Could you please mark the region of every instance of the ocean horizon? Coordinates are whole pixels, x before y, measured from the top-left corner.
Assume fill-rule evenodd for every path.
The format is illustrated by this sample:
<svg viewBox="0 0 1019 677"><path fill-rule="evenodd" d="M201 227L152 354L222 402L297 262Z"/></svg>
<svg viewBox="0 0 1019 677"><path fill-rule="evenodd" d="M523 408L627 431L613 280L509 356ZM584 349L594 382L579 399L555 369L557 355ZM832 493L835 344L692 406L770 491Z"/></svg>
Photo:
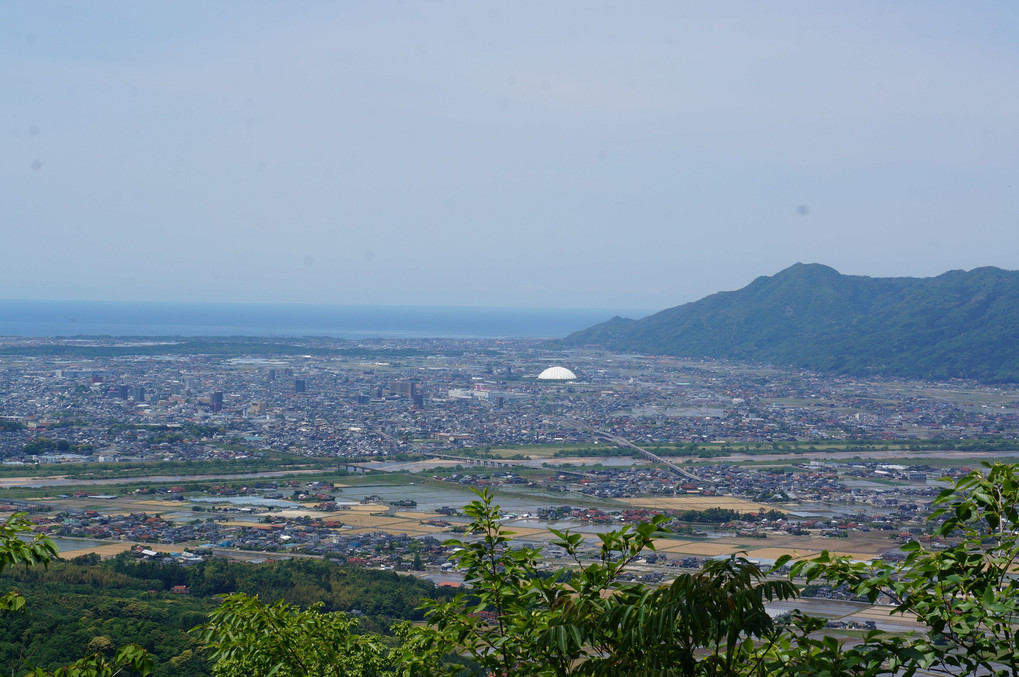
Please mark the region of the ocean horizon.
<svg viewBox="0 0 1019 677"><path fill-rule="evenodd" d="M128 336L240 336L285 337L318 336L349 339L382 338L560 338L618 315L637 318L652 312L643 310L573 308L514 308L324 305L302 304L62 301L0 300L0 336L23 337Z"/></svg>

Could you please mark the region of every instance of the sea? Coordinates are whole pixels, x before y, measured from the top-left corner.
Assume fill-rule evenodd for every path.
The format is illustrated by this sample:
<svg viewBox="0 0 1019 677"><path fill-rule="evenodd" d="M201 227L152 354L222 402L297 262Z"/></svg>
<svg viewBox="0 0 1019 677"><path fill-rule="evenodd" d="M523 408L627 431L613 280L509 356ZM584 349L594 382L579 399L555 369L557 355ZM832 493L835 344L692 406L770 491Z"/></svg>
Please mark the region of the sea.
<svg viewBox="0 0 1019 677"><path fill-rule="evenodd" d="M0 336L37 337L110 336L196 336L327 337L351 339L384 338L560 338L618 315L635 318L647 315L649 311L629 309L555 308L513 308L384 306L236 303L200 303L0 300Z"/></svg>

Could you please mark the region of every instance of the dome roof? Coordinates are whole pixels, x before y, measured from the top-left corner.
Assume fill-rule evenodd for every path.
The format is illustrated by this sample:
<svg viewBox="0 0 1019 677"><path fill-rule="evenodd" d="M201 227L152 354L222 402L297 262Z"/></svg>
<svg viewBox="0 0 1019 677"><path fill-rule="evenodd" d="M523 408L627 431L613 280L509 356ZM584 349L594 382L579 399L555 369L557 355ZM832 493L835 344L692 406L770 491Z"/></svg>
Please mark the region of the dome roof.
<svg viewBox="0 0 1019 677"><path fill-rule="evenodd" d="M574 380L578 377L570 370L560 366L553 366L540 373L537 378L540 380Z"/></svg>

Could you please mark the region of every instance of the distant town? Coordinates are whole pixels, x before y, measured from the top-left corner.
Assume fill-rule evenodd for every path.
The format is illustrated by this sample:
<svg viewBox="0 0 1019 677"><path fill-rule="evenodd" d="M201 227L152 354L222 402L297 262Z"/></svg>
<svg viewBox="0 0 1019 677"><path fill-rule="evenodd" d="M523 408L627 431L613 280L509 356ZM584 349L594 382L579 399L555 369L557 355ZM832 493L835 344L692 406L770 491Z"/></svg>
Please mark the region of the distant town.
<svg viewBox="0 0 1019 677"><path fill-rule="evenodd" d="M647 553L635 575L662 581L674 567L697 567L707 558L742 550L765 564L790 553L802 558L828 548L861 559L897 557L902 543L927 537L923 521L944 477L964 473L986 459L1015 456L1019 429L1019 389L964 381L918 382L840 377L756 365L618 354L593 347L563 351L536 340L381 340L352 343L325 339L291 340L279 355L227 350L181 354L177 339L10 339L0 340L0 501L9 510L29 510L39 529L58 539L65 554L134 552L134 556L185 565L215 555L259 561L268 557L325 557L349 564L403 570L456 585L445 539L464 530L462 506L476 497L470 489L492 489L516 540L542 547L551 567L561 554L547 526L592 534L666 513L672 534Z"/></svg>
<svg viewBox="0 0 1019 677"><path fill-rule="evenodd" d="M0 409L3 421L21 424L0 434L0 456L5 464L229 457L260 449L339 458L385 457L410 451L448 453L470 448L561 443L593 443L592 430L606 430L640 444L727 444L755 449L787 442L1014 439L1019 429L1019 392L1014 388L957 381L934 383L858 379L725 363L609 354L595 351L550 352L531 341L388 341L362 345L370 359L312 356L276 358L191 355L100 357L88 358L0 355ZM224 429L209 444L181 435L152 436L132 425L207 426ZM579 375L575 381L537 380L538 373L561 362ZM0 346L34 345L44 340L5 339ZM49 448L31 445L43 432L58 445ZM242 450L230 451L221 441L236 440ZM119 345L111 338L95 345Z"/></svg>

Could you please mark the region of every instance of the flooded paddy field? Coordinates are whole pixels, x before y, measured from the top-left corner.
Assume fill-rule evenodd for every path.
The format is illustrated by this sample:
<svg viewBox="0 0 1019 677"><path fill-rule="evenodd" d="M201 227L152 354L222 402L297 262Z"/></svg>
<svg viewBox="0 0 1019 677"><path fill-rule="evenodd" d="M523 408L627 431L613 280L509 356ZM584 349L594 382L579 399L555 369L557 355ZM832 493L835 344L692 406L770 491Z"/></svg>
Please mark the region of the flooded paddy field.
<svg viewBox="0 0 1019 677"><path fill-rule="evenodd" d="M32 476L0 478L0 488L37 488L79 486L85 485L94 486L102 486L145 483L177 483L198 481L221 480L262 479L325 473L320 469L299 469L283 471L267 471L231 474L174 475L135 476L98 479L89 479L71 478L59 475L46 478Z"/></svg>
<svg viewBox="0 0 1019 677"><path fill-rule="evenodd" d="M669 561L725 557L741 553L767 567L785 554L797 559L815 557L825 550L864 562L896 548L895 533L840 528L836 538L822 535L832 522L860 512L879 516L896 514L898 507L847 501L780 501L751 500L754 479L737 486L735 478L745 470L721 464L713 468L690 465L691 469L712 481L733 482L734 488L683 494L639 493L643 486L650 490L672 480L666 470L628 456L541 457L527 460L508 460L501 466L470 465L452 458L401 462L387 461L358 464L388 471L345 475L334 470L302 474L300 483L294 473L272 472L211 476L201 485L224 484L211 493L197 490L199 477L179 475L113 479L96 484L95 496L70 496L67 477L31 478L38 486L38 498L25 498L24 488L15 494L23 505L32 500L54 510L95 511L103 515L154 515L187 531L190 525L214 521L225 535L209 541L219 544L248 527L302 520L318 522L322 540L381 533L446 540L461 532L468 519L458 512L479 496L470 487L490 485L502 514L502 526L520 543L544 544L555 539L549 528L584 534L589 544L598 542L597 534L622 527L622 516L608 514L638 508L649 510L729 510L745 514L778 509L789 520L806 519L822 521L798 536L764 522L742 534L741 527L705 522L683 532L655 540L656 549ZM885 492L901 487L914 491L926 482L889 482L850 476L848 466L838 474L849 492ZM835 476L836 471L827 465L822 468L766 470L760 478ZM557 512L563 519L548 521L537 519L540 508L569 506L571 510ZM114 542L94 546L104 556L124 550L126 544ZM173 546L178 550L203 544L195 528L194 540ZM576 510L595 509L591 520L580 519ZM448 481L450 461L462 466ZM173 483L191 488L170 495ZM142 487L111 486L134 483ZM807 460L795 454L798 464Z"/></svg>
<svg viewBox="0 0 1019 677"><path fill-rule="evenodd" d="M377 496L385 503L408 500L417 502L416 510L426 512L434 511L443 507L461 508L479 497L469 487L450 482L426 482L422 481L402 485L362 483L342 488L335 492L337 502L356 502L370 496ZM566 505L605 505L605 499L591 499L582 494L572 493L550 493L541 489L515 485L511 488L495 489L496 503L506 512L535 514L539 507Z"/></svg>

